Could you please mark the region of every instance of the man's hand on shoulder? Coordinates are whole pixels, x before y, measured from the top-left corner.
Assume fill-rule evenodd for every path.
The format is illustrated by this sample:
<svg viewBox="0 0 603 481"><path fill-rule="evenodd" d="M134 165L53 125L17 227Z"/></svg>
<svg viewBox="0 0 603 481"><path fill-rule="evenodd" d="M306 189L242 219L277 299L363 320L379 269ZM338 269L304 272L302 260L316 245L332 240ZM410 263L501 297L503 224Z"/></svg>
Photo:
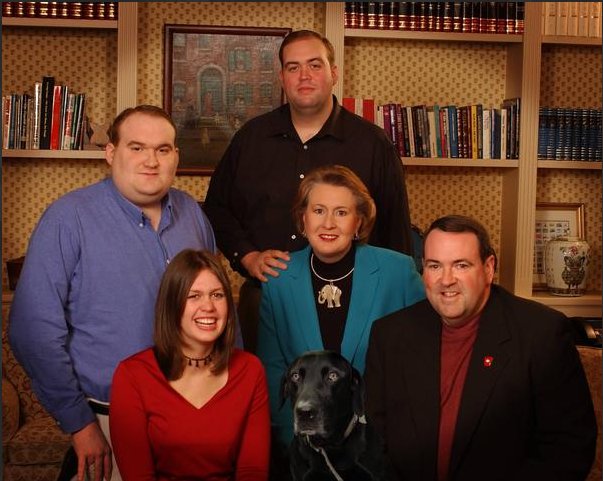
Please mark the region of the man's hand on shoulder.
<svg viewBox="0 0 603 481"><path fill-rule="evenodd" d="M111 479L112 467L112 454L111 449L104 435L97 422L92 422L80 430L72 434L72 441L78 460L77 481L101 481L103 478L108 481ZM85 474L88 469L91 478L86 478Z"/></svg>
<svg viewBox="0 0 603 481"><path fill-rule="evenodd" d="M263 282L267 282L266 274L277 278L279 274L276 268L283 269L287 268L287 263L290 259L288 252L274 249L270 249L261 252L259 251L253 251L248 253L241 259L241 263L250 275L258 279Z"/></svg>

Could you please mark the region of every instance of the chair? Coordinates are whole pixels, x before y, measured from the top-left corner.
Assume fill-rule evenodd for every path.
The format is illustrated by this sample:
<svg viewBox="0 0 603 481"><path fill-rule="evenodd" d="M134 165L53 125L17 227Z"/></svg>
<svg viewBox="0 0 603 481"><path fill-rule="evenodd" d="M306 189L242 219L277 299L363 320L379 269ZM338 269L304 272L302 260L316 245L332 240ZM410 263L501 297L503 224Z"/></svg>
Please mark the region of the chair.
<svg viewBox="0 0 603 481"><path fill-rule="evenodd" d="M589 386L597 420L598 431L595 458L593 465L586 481L601 481L602 477L602 442L601 438L602 412L602 352L601 348L586 346L577 346Z"/></svg>
<svg viewBox="0 0 603 481"><path fill-rule="evenodd" d="M70 445L70 437L61 431L54 420L43 408L32 391L29 379L14 357L7 340L8 309L3 305L2 350L2 441L4 468L2 477L6 481L56 481L65 453Z"/></svg>

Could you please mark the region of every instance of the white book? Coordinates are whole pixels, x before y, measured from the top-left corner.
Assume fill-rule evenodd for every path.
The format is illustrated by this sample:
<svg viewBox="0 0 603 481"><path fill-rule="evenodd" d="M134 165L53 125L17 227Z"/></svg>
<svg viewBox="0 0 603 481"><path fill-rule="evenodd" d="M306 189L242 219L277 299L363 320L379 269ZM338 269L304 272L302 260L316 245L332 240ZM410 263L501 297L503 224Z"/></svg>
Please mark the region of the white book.
<svg viewBox="0 0 603 481"><path fill-rule="evenodd" d="M363 117L363 99L361 98L355 98L355 114L361 117Z"/></svg>
<svg viewBox="0 0 603 481"><path fill-rule="evenodd" d="M588 33L589 37L601 38L601 2L589 2L590 4Z"/></svg>
<svg viewBox="0 0 603 481"><path fill-rule="evenodd" d="M482 159L490 159L491 157L490 148L491 150L491 138L492 134L491 123L491 110L485 108L482 112Z"/></svg>
<svg viewBox="0 0 603 481"><path fill-rule="evenodd" d="M578 2L569 2L568 15L568 22L567 36L578 36L578 13L579 7Z"/></svg>
<svg viewBox="0 0 603 481"><path fill-rule="evenodd" d="M556 35L557 15L557 2L546 2L545 7L545 16L544 35Z"/></svg>
<svg viewBox="0 0 603 481"><path fill-rule="evenodd" d="M383 107L382 105L377 105L376 108L375 122L378 127L384 128Z"/></svg>
<svg viewBox="0 0 603 481"><path fill-rule="evenodd" d="M40 124L41 102L41 98L42 82L35 82L34 86L33 107L33 114L32 137L32 146L31 148L36 150L40 148Z"/></svg>
<svg viewBox="0 0 603 481"><path fill-rule="evenodd" d="M63 139L62 150L70 150L72 145L73 137L72 133L73 131L73 120L75 103L75 99L76 95L73 93L69 93L65 118L65 133Z"/></svg>
<svg viewBox="0 0 603 481"><path fill-rule="evenodd" d="M507 158L507 109L503 108L501 110L501 159L504 160Z"/></svg>
<svg viewBox="0 0 603 481"><path fill-rule="evenodd" d="M557 6L557 10L556 35L567 36L568 32L568 2L559 2Z"/></svg>

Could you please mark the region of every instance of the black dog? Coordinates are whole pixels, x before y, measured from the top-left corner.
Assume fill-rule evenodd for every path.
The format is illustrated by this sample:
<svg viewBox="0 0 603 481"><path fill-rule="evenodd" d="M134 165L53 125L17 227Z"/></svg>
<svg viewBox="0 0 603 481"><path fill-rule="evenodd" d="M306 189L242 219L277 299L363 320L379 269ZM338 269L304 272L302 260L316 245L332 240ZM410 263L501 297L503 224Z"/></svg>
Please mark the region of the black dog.
<svg viewBox="0 0 603 481"><path fill-rule="evenodd" d="M294 419L294 438L290 447L290 468L294 481L381 481L389 478L386 474L386 464L381 443L373 429L366 422L364 411L364 387L362 378L344 357L333 351L314 351L306 353L295 360L283 377L281 387L282 400L291 397Z"/></svg>

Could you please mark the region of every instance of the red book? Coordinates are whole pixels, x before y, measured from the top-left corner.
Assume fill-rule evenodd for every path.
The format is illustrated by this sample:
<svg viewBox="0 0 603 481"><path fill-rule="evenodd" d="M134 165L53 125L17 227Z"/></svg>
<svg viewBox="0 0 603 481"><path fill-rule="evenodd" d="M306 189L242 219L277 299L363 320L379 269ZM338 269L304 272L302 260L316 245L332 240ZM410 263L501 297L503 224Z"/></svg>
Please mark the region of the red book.
<svg viewBox="0 0 603 481"><path fill-rule="evenodd" d="M375 123L375 103L374 99L364 99L362 100L363 106L363 118L372 123Z"/></svg>
<svg viewBox="0 0 603 481"><path fill-rule="evenodd" d="M344 97L342 100L342 104L345 109L352 113L355 113L355 98L349 97Z"/></svg>
<svg viewBox="0 0 603 481"><path fill-rule="evenodd" d="M55 85L53 90L52 119L51 124L50 147L51 150L56 150L60 149L59 140L60 136L61 116L61 94L62 90L60 85Z"/></svg>

